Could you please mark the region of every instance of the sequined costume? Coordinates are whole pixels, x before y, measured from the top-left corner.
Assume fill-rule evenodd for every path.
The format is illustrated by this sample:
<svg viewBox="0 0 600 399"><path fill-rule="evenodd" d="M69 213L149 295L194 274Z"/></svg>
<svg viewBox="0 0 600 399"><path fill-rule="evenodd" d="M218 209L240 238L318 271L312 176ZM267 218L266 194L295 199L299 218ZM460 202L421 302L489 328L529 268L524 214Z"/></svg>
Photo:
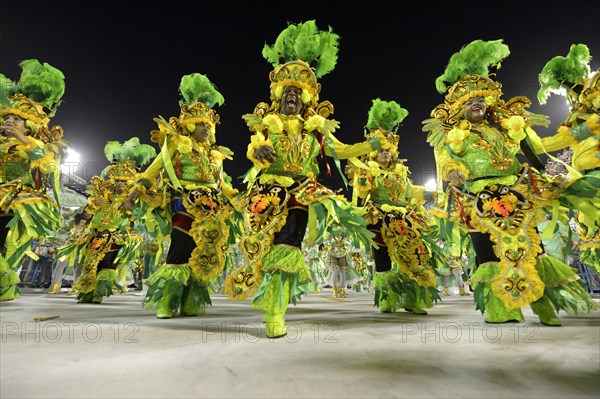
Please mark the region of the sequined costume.
<svg viewBox="0 0 600 399"><path fill-rule="evenodd" d="M151 145L140 144L139 138L133 137L122 144L116 141L108 141L104 148L104 153L111 164L107 166L100 176L93 176L87 191L89 195L88 205L85 209L91 216L84 238L63 252L67 257L71 250L79 254L79 261L82 266L82 273L72 286L77 293L76 299L81 303L101 303L104 297L109 297L115 292L123 292L123 288L119 283L119 270L141 255L143 238L133 229L132 212L125 205L128 194L137 177L137 169L147 163L157 153Z"/></svg>
<svg viewBox="0 0 600 399"><path fill-rule="evenodd" d="M60 177L60 153L68 144L62 139L63 131L60 126L49 127L50 118L54 116L65 90L64 77L62 72L46 63L33 59L20 62L22 70L21 76L17 84L0 73L1 94L6 97L0 98L0 115L3 119L3 124L0 128L0 301L6 301L18 298L20 294L17 285L20 277L15 273L26 254L36 259L36 255L31 250L32 240L53 236L60 226L60 209L58 192Z"/></svg>
<svg viewBox="0 0 600 399"><path fill-rule="evenodd" d="M509 54L508 47L499 40L490 42L474 41L453 56L445 72L436 82L439 92L446 92L446 81L450 84L444 102L431 112L432 119L424 121L424 130L428 132L428 141L433 147L441 179L451 182L448 199L461 215L469 230L476 254L477 269L470 278L477 307L482 313L487 313L485 322L498 323L524 320L521 308L529 305L545 325L561 325L555 309L575 313L585 313L595 308L595 304L578 281L579 277L564 263L544 253L536 226L544 217L543 209L552 207L561 188L527 164L521 164L516 154L523 152L532 163L536 162L535 154L545 151L532 127L537 122L544 123L544 118L524 110L531 104L528 99L521 96L512 98L505 102L502 98L501 84L489 78L487 67L498 63ZM481 63L478 74L468 74L462 68L474 61Z"/></svg>
<svg viewBox="0 0 600 399"><path fill-rule="evenodd" d="M210 303L209 284L221 274L225 266L235 230L235 211L231 203L237 191L232 186L223 168L223 160L232 158L233 154L228 148L215 144L215 131L220 116L211 108L217 104L222 104L224 100L205 75L196 73L182 77L180 91L182 96L180 117L171 117L169 121L157 117L158 129L152 132L152 140L161 146L161 153L141 176L137 187L145 190L157 185L159 190L167 190L169 199L166 205L171 220L170 245L165 261L145 282L149 287L144 300L147 309L157 308L156 318L169 318L179 311L182 316L197 316L205 312L206 305Z"/></svg>
<svg viewBox="0 0 600 399"><path fill-rule="evenodd" d="M368 209L367 214L369 227L376 235L377 248L373 248L376 273L374 278L375 294L375 303L382 312L393 312L402 307L414 313L423 314L439 299L434 271L432 266L430 249L423 239L425 235L429 234L428 217L422 205L424 196L424 189L413 184L409 177L409 170L398 157L398 147L399 137L396 132L399 125L409 113L395 102L375 99L369 113L367 128L369 138L378 132L386 135L389 146L364 157L361 162L356 162L348 171L352 178L354 200Z"/></svg>
<svg viewBox="0 0 600 399"><path fill-rule="evenodd" d="M254 165L244 177L248 185L244 198L244 234L239 242L244 254L244 266L233 271L225 282L225 290L232 299L252 298L252 306L265 312L266 332L267 337L280 337L286 334L284 316L289 302L295 303L305 291L310 274L300 246L308 230L307 244L320 243L328 226L335 221L368 240L369 236L358 213L344 197L317 182L319 171L317 157L322 154L332 157L339 167L339 159L359 156L380 146L379 138L353 145L342 144L332 133L339 127L339 122L329 118L333 111L333 105L327 101L319 102L320 83L316 79L333 70L336 61L338 36L332 32L319 32L313 20L302 24L291 25L282 32L273 47L266 45L262 55L276 67L269 75L271 83L271 104L259 103L252 114L244 115L244 119L253 133L247 155ZM295 48L306 50L296 54Z"/></svg>

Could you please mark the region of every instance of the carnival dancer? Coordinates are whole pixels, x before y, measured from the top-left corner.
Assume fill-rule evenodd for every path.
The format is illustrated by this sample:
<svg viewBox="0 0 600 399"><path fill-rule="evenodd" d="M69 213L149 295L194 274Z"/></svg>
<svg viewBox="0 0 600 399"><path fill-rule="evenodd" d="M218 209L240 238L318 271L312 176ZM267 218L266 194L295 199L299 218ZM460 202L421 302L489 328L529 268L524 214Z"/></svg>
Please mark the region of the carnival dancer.
<svg viewBox="0 0 600 399"><path fill-rule="evenodd" d="M307 292L319 293L323 287L327 284L326 269L322 256L321 245L317 244L313 244L306 247L304 252L306 261L311 274L311 280Z"/></svg>
<svg viewBox="0 0 600 399"><path fill-rule="evenodd" d="M135 182L140 168L148 163L156 154L154 147L146 144L140 144L139 138L134 137L122 143L115 141L108 141L104 148L104 154L111 163L102 171L101 175L92 177L87 190L89 197L85 210L90 216L85 236L62 249L60 257L74 259L72 253L76 253L82 266L82 274L74 283L73 288L77 293L76 299L81 303L101 303L104 297L109 297L115 292L125 292L120 282L118 267L122 268L140 255L143 239L134 231L131 210L126 207L126 202L130 189Z"/></svg>
<svg viewBox="0 0 600 399"><path fill-rule="evenodd" d="M374 279L375 293L375 304L383 312L395 312L399 307L416 314L427 314L426 308L431 308L439 298L430 249L423 239L425 235L430 234L427 215L423 206L424 188L413 184L409 176L410 172L398 155L399 137L396 130L409 113L396 102L375 99L368 113L367 139L379 133L387 136L388 146L372 152L353 164L347 171L352 178L353 198L356 203L366 207L369 227L376 235L375 241L378 245L372 249L376 272Z"/></svg>
<svg viewBox="0 0 600 399"><path fill-rule="evenodd" d="M19 81L15 83L0 73L0 115L3 119L0 131L0 301L14 300L19 297L18 283L19 277L16 272L24 255L35 256L31 250L31 245L34 239L42 240L46 237L52 237L60 226L60 207L58 191L60 184L60 157L63 150L69 144L62 139L64 130L59 126L49 127L50 119L54 116L63 96L65 88L64 75L60 70L46 63L41 63L34 58L20 62L22 71Z"/></svg>
<svg viewBox="0 0 600 399"><path fill-rule="evenodd" d="M560 195L560 203L565 210L572 210L576 212L575 220L578 226L576 230L581 239L580 254L582 262L590 265L600 272L600 71L592 72L589 64L591 59L589 48L584 44L572 44L567 56L556 56L547 62L538 76L539 83L538 100L540 104L544 105L551 94L558 94L566 97L570 112L565 121L559 126L555 135L540 139L548 153L561 149L569 150L570 162L563 162L560 156L554 157L550 156L555 163L563 165L567 172L562 176L567 182L567 187ZM554 217L550 223L551 231L556 224ZM565 225L569 222L563 219ZM558 210L553 210L556 215Z"/></svg>
<svg viewBox="0 0 600 399"><path fill-rule="evenodd" d="M355 284L362 278L356 270L353 263L349 261L352 244L346 233L345 228L334 222L328 230L328 238L324 245L325 249L329 252L329 264L330 268L329 275L329 283L332 287L332 297L343 298L347 297L346 288Z"/></svg>
<svg viewBox="0 0 600 399"><path fill-rule="evenodd" d="M179 89L181 96L179 117L172 117L167 121L161 117L155 119L159 129L152 132L152 140L161 146L160 154L141 176L134 190L130 195L130 200L135 200L152 187L168 191L169 200L165 207L170 215L171 224L169 249L165 261L145 282L148 288L144 301L147 309L156 308L156 318L168 319L178 312L183 316L196 316L205 313L206 306L211 304L209 286L222 272L228 259L227 254L237 232L235 221L236 215L232 202L237 192L223 168L223 160L232 159L233 152L226 147L216 144L216 128L220 118L212 107L224 104L224 98L207 76L197 73L182 76Z"/></svg>
<svg viewBox="0 0 600 399"><path fill-rule="evenodd" d="M524 96L514 97L505 102L502 98L501 84L494 80L489 68L497 65L511 53L502 40L489 41L475 40L453 55L443 75L435 81L439 93L446 93L444 101L431 112L432 118L424 121L424 131L428 132L427 141L433 146L440 178L451 183L446 198L451 206L459 211L471 237L476 254L477 269L470 278L477 309L486 314L485 321L491 323L520 322L524 320L521 309L529 305L544 325L561 326L556 309L578 314L588 312L596 307L591 297L585 292L573 270L559 260L544 253L536 226L544 217L544 208L552 207L562 188L538 171L543 166L536 155L545 151L531 125L547 123L546 117L526 111L531 102ZM522 163L516 155L524 153L532 164Z"/></svg>
<svg viewBox="0 0 600 399"><path fill-rule="evenodd" d="M350 235L368 241L370 237L359 210L355 208L341 195L317 182L319 169L317 157L323 154L333 158L341 173L339 159L355 157L380 148L384 137L374 137L371 141L352 145L343 144L332 134L339 126L339 122L329 118L333 111L333 105L327 101L319 102L320 84L317 79L332 71L337 61L339 36L331 31L319 31L314 20L298 24L291 24L281 32L274 45L264 45L263 56L276 68L269 74L271 103L259 102L253 113L242 116L253 133L246 155L254 164L245 176L247 190L244 196L244 234L239 244L244 251L245 265L233 271L226 281L225 290L232 299L252 298L252 306L264 311L267 336L273 338L284 336L288 331L283 322L289 302L295 303L305 291L310 274L300 247L307 231L307 244L321 243L327 228L335 221L347 228Z"/></svg>

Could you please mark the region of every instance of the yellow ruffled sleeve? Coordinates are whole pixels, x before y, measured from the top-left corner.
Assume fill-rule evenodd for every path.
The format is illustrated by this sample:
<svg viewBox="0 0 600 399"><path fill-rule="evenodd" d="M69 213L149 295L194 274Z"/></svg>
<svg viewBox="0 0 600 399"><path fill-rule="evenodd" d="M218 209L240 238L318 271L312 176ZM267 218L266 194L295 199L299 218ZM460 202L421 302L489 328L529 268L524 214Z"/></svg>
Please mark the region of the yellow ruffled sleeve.
<svg viewBox="0 0 600 399"><path fill-rule="evenodd" d="M30 163L30 169L38 169L44 174L49 174L54 172L60 167L52 152L45 152L43 157L38 159L32 160Z"/></svg>
<svg viewBox="0 0 600 399"><path fill-rule="evenodd" d="M565 126L560 126L557 131L557 133L549 137L541 138L541 143L547 152L552 152L556 151L561 150L568 147L574 147L577 143L571 133L569 128Z"/></svg>
<svg viewBox="0 0 600 399"><path fill-rule="evenodd" d="M579 171L585 171L600 168L600 158L597 157L600 152L600 141L595 137L599 136L588 137L588 138L577 144L574 148L572 159L572 166Z"/></svg>
<svg viewBox="0 0 600 399"><path fill-rule="evenodd" d="M247 158L253 163L255 167L259 169L263 169L269 166L271 164L267 161L261 161L255 157L255 152L257 148L264 146L268 146L273 148L272 142L264 136L263 132L257 132L251 136L251 140L248 145L247 152Z"/></svg>
<svg viewBox="0 0 600 399"><path fill-rule="evenodd" d="M346 159L358 157L362 155L367 154L379 148L378 146L369 141L365 141L363 142L351 145L345 144L339 141L333 134L329 134L328 137L331 138L333 144L333 148L339 159ZM330 150L328 147L327 143L323 146L326 156L333 156Z"/></svg>
<svg viewBox="0 0 600 399"><path fill-rule="evenodd" d="M443 180L448 180L447 175L452 171L457 170L461 171L465 178L469 179L469 172L465 166L460 162L455 159L443 148L442 149L434 152L435 159L438 164L440 173Z"/></svg>

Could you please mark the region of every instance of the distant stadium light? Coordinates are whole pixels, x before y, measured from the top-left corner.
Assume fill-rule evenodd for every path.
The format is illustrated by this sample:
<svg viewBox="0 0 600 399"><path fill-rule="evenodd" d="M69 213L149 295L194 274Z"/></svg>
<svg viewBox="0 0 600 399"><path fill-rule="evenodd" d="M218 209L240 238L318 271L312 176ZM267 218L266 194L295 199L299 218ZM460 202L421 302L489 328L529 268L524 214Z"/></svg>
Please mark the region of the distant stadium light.
<svg viewBox="0 0 600 399"><path fill-rule="evenodd" d="M437 184L435 180L436 179L429 179L425 184L424 186L427 192L433 192L437 190Z"/></svg>
<svg viewBox="0 0 600 399"><path fill-rule="evenodd" d="M74 150L70 148L67 148L65 152L66 152L66 155L63 161L64 164L79 164L80 160L81 157L79 153Z"/></svg>

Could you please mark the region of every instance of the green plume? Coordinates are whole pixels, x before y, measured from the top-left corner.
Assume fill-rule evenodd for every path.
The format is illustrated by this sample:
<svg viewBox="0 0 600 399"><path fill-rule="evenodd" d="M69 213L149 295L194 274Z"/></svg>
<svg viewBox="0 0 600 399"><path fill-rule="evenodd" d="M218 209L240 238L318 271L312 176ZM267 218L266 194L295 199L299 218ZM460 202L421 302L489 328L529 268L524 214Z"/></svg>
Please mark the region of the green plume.
<svg viewBox="0 0 600 399"><path fill-rule="evenodd" d="M298 24L291 24L281 32L272 46L265 44L262 51L263 57L275 67L283 63L295 60L301 60L311 65L315 68L315 75L319 78L332 71L337 63L338 53L339 35L333 33L331 26L327 31L318 31L315 20L311 20L306 22Z"/></svg>
<svg viewBox="0 0 600 399"><path fill-rule="evenodd" d="M143 166L150 162L157 155L156 150L153 146L146 144L142 144L137 147L132 159L134 159L138 167Z"/></svg>
<svg viewBox="0 0 600 399"><path fill-rule="evenodd" d="M551 93L560 93L569 89L576 84L583 84L583 78L590 74L590 68L589 64L591 59L589 48L584 44L571 44L569 54L565 57L561 56L557 56L548 61L538 76L540 87L537 94L538 100L541 104L545 104Z"/></svg>
<svg viewBox="0 0 600 399"><path fill-rule="evenodd" d="M141 144L138 137L133 137L123 143L123 157L120 161L131 160L135 161L136 167L142 166L148 163L150 159L156 156L156 151L154 147L146 144Z"/></svg>
<svg viewBox="0 0 600 399"><path fill-rule="evenodd" d="M133 159L136 150L140 145L140 141L138 137L133 137L122 143L123 151L122 158L119 160L122 160Z"/></svg>
<svg viewBox="0 0 600 399"><path fill-rule="evenodd" d="M190 105L200 102L211 108L216 104L221 105L224 103L224 97L218 92L216 88L207 76L197 73L183 76L180 83L179 90L183 100L180 100L180 105L184 102Z"/></svg>
<svg viewBox="0 0 600 399"><path fill-rule="evenodd" d="M107 141L104 147L104 153L106 157L109 162L118 161L123 158L124 152L123 146L120 142L116 141Z"/></svg>
<svg viewBox="0 0 600 399"><path fill-rule="evenodd" d="M36 59L23 60L19 65L22 69L21 77L18 83L18 88L21 93L51 110L50 117L54 114L65 92L65 77L61 71L46 63L42 64Z"/></svg>
<svg viewBox="0 0 600 399"><path fill-rule="evenodd" d="M443 94L446 91L447 85L450 86L457 82L464 76L469 74L473 75L488 76L490 66L494 66L500 68L502 60L506 58L510 53L508 46L502 43L503 39L492 41L476 40L465 46L458 52L453 54L443 74L437 78L435 82L437 91Z"/></svg>
<svg viewBox="0 0 600 399"><path fill-rule="evenodd" d="M156 151L153 146L146 144L141 144L138 137L133 137L122 143L115 141L108 141L103 149L107 159L111 162L123 162L129 160L134 160L137 168L148 163L153 158L156 156Z"/></svg>
<svg viewBox="0 0 600 399"><path fill-rule="evenodd" d="M0 104L8 104L8 98L16 93L17 89L17 85L13 81L2 74L0 74Z"/></svg>
<svg viewBox="0 0 600 399"><path fill-rule="evenodd" d="M384 101L379 99L374 99L372 105L368 113L368 118L367 127L370 131L380 128L389 131L395 130L399 124L403 121L408 114L408 111L400 106L396 101Z"/></svg>

